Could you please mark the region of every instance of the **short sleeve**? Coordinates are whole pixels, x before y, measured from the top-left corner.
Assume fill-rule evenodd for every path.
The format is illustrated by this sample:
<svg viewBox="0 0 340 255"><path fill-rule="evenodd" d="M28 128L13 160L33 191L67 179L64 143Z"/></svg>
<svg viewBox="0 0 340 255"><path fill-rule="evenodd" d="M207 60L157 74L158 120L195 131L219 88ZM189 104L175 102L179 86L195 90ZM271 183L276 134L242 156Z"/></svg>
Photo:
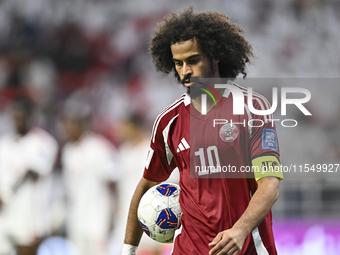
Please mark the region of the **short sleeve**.
<svg viewBox="0 0 340 255"><path fill-rule="evenodd" d="M105 182L115 182L119 180L120 176L118 166L119 165L118 158L118 153L116 149L112 143L100 134L93 134L95 133L89 135L85 141L88 149L89 149L88 156L89 157L88 162L92 164L94 170L96 168L97 177Z"/></svg>
<svg viewBox="0 0 340 255"><path fill-rule="evenodd" d="M36 129L32 133L28 139L25 144L27 153L27 165L28 169L32 170L43 176L48 174L52 171L55 164L58 151L58 145L56 140L49 134L43 130Z"/></svg>
<svg viewBox="0 0 340 255"><path fill-rule="evenodd" d="M272 115L259 115L251 114L251 119L249 123L252 125L250 134L251 133L249 141L250 153L251 161L257 157L265 155L269 155L277 157L277 159L280 159L279 147L278 140L278 136L276 130L275 122ZM270 103L263 97L259 98L255 98L253 101L253 105L255 109L262 110L267 109Z"/></svg>
<svg viewBox="0 0 340 255"><path fill-rule="evenodd" d="M148 180L156 182L161 182L167 180L172 172L176 167L172 152L167 144L167 137L164 136L164 129L162 123L156 127L158 128L153 130L153 133L151 139L150 147L147 156L143 177Z"/></svg>

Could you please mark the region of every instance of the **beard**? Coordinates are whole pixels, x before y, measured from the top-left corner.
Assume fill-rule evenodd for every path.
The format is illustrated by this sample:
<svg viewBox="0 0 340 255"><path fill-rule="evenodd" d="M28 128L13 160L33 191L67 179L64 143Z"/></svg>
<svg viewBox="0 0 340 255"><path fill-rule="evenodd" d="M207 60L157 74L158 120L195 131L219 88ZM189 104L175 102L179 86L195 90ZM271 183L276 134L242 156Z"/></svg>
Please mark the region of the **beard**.
<svg viewBox="0 0 340 255"><path fill-rule="evenodd" d="M193 84L189 87L186 89L191 99L195 99L201 95L205 93L204 91L200 89L200 84L196 83Z"/></svg>
<svg viewBox="0 0 340 255"><path fill-rule="evenodd" d="M187 75L180 81L183 86L185 87L185 83L190 82L190 79L194 79L193 78L197 81L201 78L211 78L213 77L215 73L215 69L213 65L213 62L210 58L209 63L209 69L205 72L203 72L202 77L191 77L191 75ZM194 82L190 87L186 87L187 94L189 95L191 99L194 99L201 95L207 93L201 89L199 89L203 86L198 82Z"/></svg>

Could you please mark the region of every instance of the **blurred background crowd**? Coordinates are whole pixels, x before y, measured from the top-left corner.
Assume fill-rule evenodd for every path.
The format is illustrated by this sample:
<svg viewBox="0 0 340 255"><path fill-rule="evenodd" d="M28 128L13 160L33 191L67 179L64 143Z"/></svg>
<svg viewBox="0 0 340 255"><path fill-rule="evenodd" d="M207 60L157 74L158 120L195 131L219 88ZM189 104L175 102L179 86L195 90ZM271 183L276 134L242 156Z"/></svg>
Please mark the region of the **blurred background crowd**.
<svg viewBox="0 0 340 255"><path fill-rule="evenodd" d="M45 240L45 245L40 245L39 255L48 254L61 250L59 254L119 254L123 240L127 209L133 191L142 174L152 125L155 118L162 109L185 91L171 76L165 77L155 71L147 49L149 40L158 22L172 10L181 10L192 4L195 11L217 11L225 13L246 32L246 36L253 46L256 57L248 69L249 80L263 78L280 78L285 84L306 78L302 83L312 91L310 106L314 117L307 118L295 113L300 125L295 130L278 127L282 163L311 164L340 163L340 105L336 97L339 93L340 63L340 2L336 0L256 0L250 1L210 0L183 1L91 0L1 0L0 5L0 136L0 254L10 254L15 245L20 246L17 254L34 254L33 243L37 246ZM302 174L286 173L286 180L282 182L280 197L273 209L275 217L279 222L277 230L279 254L327 254L319 251L328 246L328 254L339 254L340 250L340 184L339 174ZM169 246L160 246L145 239L144 251L139 254L170 254ZM28 200L19 192L31 195L29 202L35 200L40 211L27 213L22 201ZM17 224L14 211L23 222L31 221L31 233L23 233L23 224ZM293 219L306 219L305 225L299 221L300 231L297 238L290 230L298 224ZM35 161L24 158L30 153L37 155ZM4 154L9 158L8 162L1 161ZM171 182L176 182L178 177L174 175ZM7 187L15 187L15 193ZM52 235L55 239L43 239Z"/></svg>

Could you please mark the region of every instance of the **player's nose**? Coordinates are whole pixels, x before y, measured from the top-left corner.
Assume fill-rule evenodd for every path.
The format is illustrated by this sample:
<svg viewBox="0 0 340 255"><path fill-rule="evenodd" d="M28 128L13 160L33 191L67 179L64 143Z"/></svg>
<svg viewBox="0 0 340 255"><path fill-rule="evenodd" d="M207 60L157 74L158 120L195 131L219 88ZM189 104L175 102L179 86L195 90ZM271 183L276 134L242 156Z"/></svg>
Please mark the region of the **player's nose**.
<svg viewBox="0 0 340 255"><path fill-rule="evenodd" d="M185 63L183 65L182 73L183 77L188 76L186 75L191 75L193 74L193 70L192 70L191 66Z"/></svg>

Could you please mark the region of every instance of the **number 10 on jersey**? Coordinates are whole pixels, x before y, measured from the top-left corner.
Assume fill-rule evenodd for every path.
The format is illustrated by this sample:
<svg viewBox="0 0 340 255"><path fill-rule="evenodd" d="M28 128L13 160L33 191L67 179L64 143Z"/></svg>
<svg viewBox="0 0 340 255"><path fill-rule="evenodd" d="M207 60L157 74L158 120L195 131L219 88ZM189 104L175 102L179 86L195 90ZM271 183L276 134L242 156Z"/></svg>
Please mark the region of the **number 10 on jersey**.
<svg viewBox="0 0 340 255"><path fill-rule="evenodd" d="M221 172L221 167L218 150L216 146L210 146L206 148L206 153L204 148L199 148L199 150L195 152L195 156L199 157L200 164L199 165L195 165L195 172L198 173L198 176L206 175ZM206 157L208 160L208 167L206 164Z"/></svg>

